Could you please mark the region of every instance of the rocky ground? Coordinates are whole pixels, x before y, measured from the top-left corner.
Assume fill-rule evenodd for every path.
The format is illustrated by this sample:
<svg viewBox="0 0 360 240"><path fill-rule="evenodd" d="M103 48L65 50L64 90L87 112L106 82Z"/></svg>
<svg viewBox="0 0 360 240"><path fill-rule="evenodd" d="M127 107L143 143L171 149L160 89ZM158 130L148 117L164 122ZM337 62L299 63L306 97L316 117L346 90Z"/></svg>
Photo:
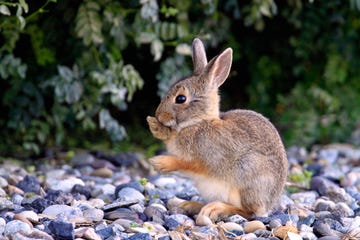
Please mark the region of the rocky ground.
<svg viewBox="0 0 360 240"><path fill-rule="evenodd" d="M35 165L16 164L13 160L4 160L0 167L0 239L136 239L275 239L288 239L292 240L305 239L360 239L360 150L344 145L334 145L323 147L315 147L310 151L295 147L288 149L288 155L290 166L287 190L268 217L264 217L248 221L237 214L214 224L210 223L206 220L197 222L190 216L185 215L176 205L178 199L202 200L190 181L178 175L159 175L152 173L147 161L140 155L132 153L109 155L98 153L78 153L65 164L58 165L59 161L52 161L52 157L38 160Z"/></svg>

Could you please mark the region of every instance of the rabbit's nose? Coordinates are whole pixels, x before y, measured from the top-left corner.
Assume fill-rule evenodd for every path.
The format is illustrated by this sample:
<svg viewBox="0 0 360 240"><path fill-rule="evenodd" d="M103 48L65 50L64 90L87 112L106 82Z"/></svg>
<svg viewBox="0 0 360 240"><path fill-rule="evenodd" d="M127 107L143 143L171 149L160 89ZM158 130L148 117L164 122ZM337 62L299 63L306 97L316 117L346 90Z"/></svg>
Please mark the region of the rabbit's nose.
<svg viewBox="0 0 360 240"><path fill-rule="evenodd" d="M158 120L163 123L166 122L170 121L172 119L172 115L171 114L166 112L161 112L163 113L159 113L158 116Z"/></svg>
<svg viewBox="0 0 360 240"><path fill-rule="evenodd" d="M159 113L157 117L158 121L165 125L165 126L172 125L174 121L174 120L171 113L163 112L161 113Z"/></svg>

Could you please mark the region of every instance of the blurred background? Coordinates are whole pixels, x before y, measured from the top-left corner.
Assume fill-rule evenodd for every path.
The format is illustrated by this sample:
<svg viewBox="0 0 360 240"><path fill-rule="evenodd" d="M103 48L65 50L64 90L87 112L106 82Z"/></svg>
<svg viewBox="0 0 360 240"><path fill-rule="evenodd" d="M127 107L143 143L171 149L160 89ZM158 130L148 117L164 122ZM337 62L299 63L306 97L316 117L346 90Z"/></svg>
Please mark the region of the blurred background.
<svg viewBox="0 0 360 240"><path fill-rule="evenodd" d="M231 0L131 0L127 1L93 0L40 0L36 1L22 0L0 1L0 156L18 156L41 155L49 149L109 149L113 151L126 151L141 150L151 155L163 146L150 135L145 119L147 115L153 115L161 97L175 81L190 74L192 70L191 51L192 40L197 37L204 41L209 60L229 46L234 49L234 60L229 78L221 88L222 109L243 108L255 110L269 118L278 128L286 146L306 146L339 142L360 145L360 0L286 0L282 1L264 0L241 1Z"/></svg>

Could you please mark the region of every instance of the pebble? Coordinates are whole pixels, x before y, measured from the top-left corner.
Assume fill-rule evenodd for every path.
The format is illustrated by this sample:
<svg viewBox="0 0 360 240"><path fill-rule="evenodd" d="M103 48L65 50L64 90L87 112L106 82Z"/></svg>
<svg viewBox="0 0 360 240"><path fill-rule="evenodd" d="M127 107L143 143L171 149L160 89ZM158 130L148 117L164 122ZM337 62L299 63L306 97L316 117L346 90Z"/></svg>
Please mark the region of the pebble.
<svg viewBox="0 0 360 240"><path fill-rule="evenodd" d="M121 189L116 196L117 197L122 200L124 201L128 201L137 200L140 202L144 201L145 197L142 193L137 190L133 188L128 187L124 187L126 188Z"/></svg>
<svg viewBox="0 0 360 240"><path fill-rule="evenodd" d="M63 217L70 218L82 217L83 215L82 211L79 208L73 207L66 205L62 205L54 204L56 205L52 205L46 208L42 213L44 215L54 218L61 216Z"/></svg>
<svg viewBox="0 0 360 240"><path fill-rule="evenodd" d="M4 234L5 236L17 233L18 232L22 232L26 234L31 232L32 227L30 226L26 223L19 220L13 220L9 222L5 225Z"/></svg>
<svg viewBox="0 0 360 240"><path fill-rule="evenodd" d="M88 219L94 221L92 222L97 222L102 220L104 217L104 212L100 209L93 208L91 209L87 209L83 211L83 216Z"/></svg>
<svg viewBox="0 0 360 240"><path fill-rule="evenodd" d="M64 192L71 192L72 188L76 185L80 185L83 186L85 185L83 181L81 179L73 177L70 177L70 178L62 180L52 180L47 182L48 187L54 190L60 190Z"/></svg>
<svg viewBox="0 0 360 240"><path fill-rule="evenodd" d="M263 222L256 220L252 221L251 221L244 224L244 231L247 233L251 233L256 231L257 230L266 230L266 227Z"/></svg>
<svg viewBox="0 0 360 240"><path fill-rule="evenodd" d="M308 151L304 148L294 147L288 152L289 160L292 166L290 173L300 173L304 170L314 170L314 175L307 184L291 193L285 191L267 217L256 217L250 221L239 215L224 217L221 222L212 222L207 216L188 216L177 205L183 201L203 201L197 190L189 179L174 174L147 176L140 162L142 157L135 153L111 155L98 152L76 154L67 165L37 164L30 174L18 164L0 163L0 235L10 239L49 239L92 239L96 240L105 239L109 240L126 239L158 239L162 240L179 239L220 239L224 236L229 239L266 239L277 240L282 239L297 240L336 239L340 236L358 237L360 233L360 167L356 165L356 160L360 159L360 149L349 150L332 146L327 148L315 147Z"/></svg>
<svg viewBox="0 0 360 240"><path fill-rule="evenodd" d="M39 193L40 189L40 184L36 177L31 175L26 175L23 180L19 181L17 185L17 187L24 191L24 192L28 192Z"/></svg>
<svg viewBox="0 0 360 240"><path fill-rule="evenodd" d="M51 221L48 226L49 229L54 236L58 239L74 239L74 224L62 221L57 221Z"/></svg>
<svg viewBox="0 0 360 240"><path fill-rule="evenodd" d="M113 174L113 171L111 169L107 168L101 168L94 170L91 174L91 176L106 178L111 178Z"/></svg>
<svg viewBox="0 0 360 240"><path fill-rule="evenodd" d="M3 235L3 234L5 230L6 222L4 218L0 218L0 236Z"/></svg>

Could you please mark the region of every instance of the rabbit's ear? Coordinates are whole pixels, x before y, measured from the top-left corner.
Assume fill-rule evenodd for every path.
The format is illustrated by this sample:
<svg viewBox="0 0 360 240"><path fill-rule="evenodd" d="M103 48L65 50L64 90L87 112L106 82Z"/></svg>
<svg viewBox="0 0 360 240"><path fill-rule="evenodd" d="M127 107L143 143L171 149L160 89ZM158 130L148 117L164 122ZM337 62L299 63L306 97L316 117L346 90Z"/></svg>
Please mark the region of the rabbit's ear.
<svg viewBox="0 0 360 240"><path fill-rule="evenodd" d="M196 75L200 75L203 71L204 70L206 65L207 65L207 59L205 49L203 44L201 40L197 38L195 38L192 45L192 56L194 68L193 74Z"/></svg>
<svg viewBox="0 0 360 240"><path fill-rule="evenodd" d="M232 62L232 48L228 48L225 50L219 55L211 60L207 65L205 70L205 74L207 75L205 79L207 79L209 85L213 87L217 87L221 86L228 76L231 68Z"/></svg>

